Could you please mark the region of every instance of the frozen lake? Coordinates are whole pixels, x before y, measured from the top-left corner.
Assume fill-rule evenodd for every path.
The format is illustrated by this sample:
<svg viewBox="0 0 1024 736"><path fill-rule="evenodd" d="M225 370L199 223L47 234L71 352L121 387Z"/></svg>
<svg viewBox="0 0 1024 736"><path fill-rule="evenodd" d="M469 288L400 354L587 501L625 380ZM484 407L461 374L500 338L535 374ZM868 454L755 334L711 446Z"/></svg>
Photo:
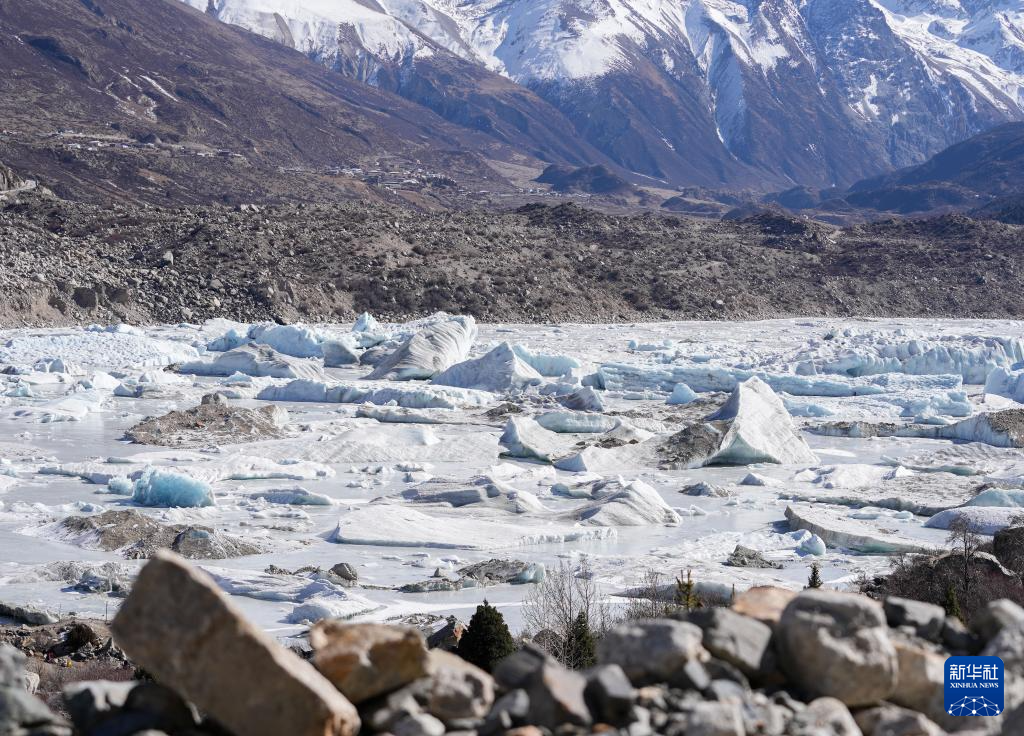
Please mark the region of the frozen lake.
<svg viewBox="0 0 1024 736"><path fill-rule="evenodd" d="M0 459L0 601L63 613L112 615L121 599L103 589L107 578L127 580L144 560L127 559L123 549L102 549L95 534L75 532L66 519L132 509L164 525L199 526L255 546L242 556L197 560L260 625L282 636L300 632L311 616L329 614L380 620L417 613L468 615L484 597L501 608L515 629L528 583L404 593L399 587L457 575L459 567L496 558L534 563L530 572L586 560L609 597L637 584L648 569L672 578L691 569L699 587L724 591L765 583L802 588L812 561L820 561L827 586L843 587L888 568L890 551L940 548L948 532L925 525L936 512L970 503L983 483L1007 490L977 512L993 528L1007 521L1024 482L1024 457L1008 437L965 419L1020 406L1015 381L1024 359L1024 323L1007 321L843 320L597 325L457 325L463 332L425 358L434 372L490 354L490 358L444 374L445 386L421 379L364 381L372 365L324 366L356 358L381 367L411 337L444 321L436 317L407 325L360 324L271 329L222 321L202 325L5 331L0 336ZM225 393L232 407L278 406L288 411L272 438L214 435L183 448L131 443L124 433L146 418L193 407L214 391ZM768 393L718 423L719 460L669 461L665 449L684 428L699 426L726 402L735 386L755 376ZM212 506L138 505L138 487L154 471L209 489ZM738 544L756 550L780 568L736 568L723 564ZM296 570L344 563L356 568L359 584L347 587L331 577ZM798 462L743 461L762 442ZM225 360L225 351L252 341L278 349ZM297 487L310 492L317 505L298 504ZM848 427L887 424L881 436ZM415 349L402 366L425 359Z"/></svg>

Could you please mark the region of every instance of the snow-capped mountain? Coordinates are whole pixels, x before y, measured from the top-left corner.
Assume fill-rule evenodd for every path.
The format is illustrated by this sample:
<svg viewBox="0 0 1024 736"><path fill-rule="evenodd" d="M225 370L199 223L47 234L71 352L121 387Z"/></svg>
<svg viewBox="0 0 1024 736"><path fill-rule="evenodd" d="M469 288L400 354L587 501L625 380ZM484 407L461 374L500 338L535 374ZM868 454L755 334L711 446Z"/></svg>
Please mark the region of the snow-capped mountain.
<svg viewBox="0 0 1024 736"><path fill-rule="evenodd" d="M485 124L474 114L497 76L531 90L562 112L585 142L629 170L675 183L719 184L842 184L892 167L914 164L949 145L1000 122L1024 119L1024 0L183 0L215 17L284 43L351 76L388 88L483 130L497 119L512 124L499 106L489 105ZM466 102L450 112L443 100L451 95ZM472 79L472 94L457 88Z"/></svg>

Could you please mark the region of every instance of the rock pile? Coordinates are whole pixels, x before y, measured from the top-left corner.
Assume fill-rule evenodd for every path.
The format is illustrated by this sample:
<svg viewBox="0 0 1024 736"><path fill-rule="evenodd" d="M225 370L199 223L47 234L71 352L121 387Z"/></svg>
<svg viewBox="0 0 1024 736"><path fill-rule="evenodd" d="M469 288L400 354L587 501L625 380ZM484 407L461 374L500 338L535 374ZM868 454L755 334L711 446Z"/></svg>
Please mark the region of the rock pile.
<svg viewBox="0 0 1024 736"><path fill-rule="evenodd" d="M1024 726L1024 610L1005 599L990 605L972 632L931 604L893 598L882 603L860 595L813 589L799 593L756 587L737 596L732 607L700 609L671 618L628 621L608 630L599 640L596 666L583 672L568 670L531 644L519 649L488 673L441 649L431 649L416 628L324 621L310 631L311 664L254 628L208 578L177 556L162 551L144 569L112 626L118 645L159 683L78 683L65 689L66 707L77 733L87 735L144 733L148 736L214 733L337 736L384 733L400 736L542 736L616 732L625 736L750 736L937 736L954 731L974 734L1021 733ZM950 654L1000 656L1006 665L1006 709L999 717L955 718L943 709L943 663ZM9 707L0 709L0 734L68 734L68 727L25 693L19 657L0 649L0 696Z"/></svg>
<svg viewBox="0 0 1024 736"><path fill-rule="evenodd" d="M279 406L264 406L256 408L232 406L222 394L214 393L204 396L200 404L190 409L170 412L160 417L150 417L126 431L125 438L135 443L180 448L190 448L280 438L286 436L287 410Z"/></svg>

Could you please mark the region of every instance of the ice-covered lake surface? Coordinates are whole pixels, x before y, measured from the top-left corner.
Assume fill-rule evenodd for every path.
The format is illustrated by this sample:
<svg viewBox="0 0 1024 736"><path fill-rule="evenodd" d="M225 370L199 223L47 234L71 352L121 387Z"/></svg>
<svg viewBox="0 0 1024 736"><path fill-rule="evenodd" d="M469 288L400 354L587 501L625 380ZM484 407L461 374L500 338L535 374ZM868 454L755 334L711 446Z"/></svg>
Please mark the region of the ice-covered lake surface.
<svg viewBox="0 0 1024 736"><path fill-rule="evenodd" d="M112 615L120 602L104 576L128 580L142 563L60 524L65 518L133 508L163 524L202 526L254 545L259 554L198 561L257 623L281 637L296 634L309 619L328 614L383 620L415 613L453 614L465 619L484 597L501 608L516 629L529 582L435 592L400 592L399 587L444 577L471 563L497 558L535 563L529 574L565 563L577 569L584 560L610 596L639 583L647 569L671 578L690 569L701 588L727 591L764 583L802 588L812 561L820 561L827 585L842 587L888 568L891 552L936 549L944 544L941 511L970 503L992 531L1007 522L1024 498L1024 456L1005 435L973 426L957 440L938 439L940 429L984 413L1018 407L1024 323L1007 321L840 320L592 325L450 325L428 341L412 337L445 321L437 317L406 325L357 324L278 328L225 322L141 328L22 329L0 332L0 571L0 601L63 613ZM195 406L210 392L223 391L235 407L281 406L288 414L279 437L174 448L133 444L123 434L146 417ZM682 428L699 425L725 404L735 386L755 376L769 388L767 404L742 404L717 465L670 461L664 449ZM346 561L358 571L358 585L346 587L335 577L265 571L333 566ZM891 423L899 436L833 436L842 422ZM780 567L750 568L724 564L737 544L757 551ZM406 378L426 364L440 379L365 380L368 373ZM762 445L792 461L782 465L744 456ZM212 504L170 507L195 500L208 488ZM159 477L193 482L199 496ZM1006 490L974 500L982 484ZM786 412L770 412L773 390Z"/></svg>

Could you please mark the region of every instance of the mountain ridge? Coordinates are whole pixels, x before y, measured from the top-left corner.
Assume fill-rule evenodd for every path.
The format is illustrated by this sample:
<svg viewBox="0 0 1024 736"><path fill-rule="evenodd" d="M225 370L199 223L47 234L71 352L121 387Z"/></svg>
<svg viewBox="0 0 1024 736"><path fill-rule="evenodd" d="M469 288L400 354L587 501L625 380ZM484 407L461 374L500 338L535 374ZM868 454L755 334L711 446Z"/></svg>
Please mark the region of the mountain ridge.
<svg viewBox="0 0 1024 736"><path fill-rule="evenodd" d="M794 184L843 187L887 170L915 164L956 142L1005 121L1024 119L1024 7L1022 0L743 0L543 0L531 3L508 3L497 0L382 0L372 3L314 0L291 6L279 0L182 0L222 20L288 43L329 67L379 85L400 77L407 82L391 88L408 97L421 73L447 54L475 66L480 77L497 74L529 90L566 116L580 138L616 164L641 176L667 183L781 189Z"/></svg>

